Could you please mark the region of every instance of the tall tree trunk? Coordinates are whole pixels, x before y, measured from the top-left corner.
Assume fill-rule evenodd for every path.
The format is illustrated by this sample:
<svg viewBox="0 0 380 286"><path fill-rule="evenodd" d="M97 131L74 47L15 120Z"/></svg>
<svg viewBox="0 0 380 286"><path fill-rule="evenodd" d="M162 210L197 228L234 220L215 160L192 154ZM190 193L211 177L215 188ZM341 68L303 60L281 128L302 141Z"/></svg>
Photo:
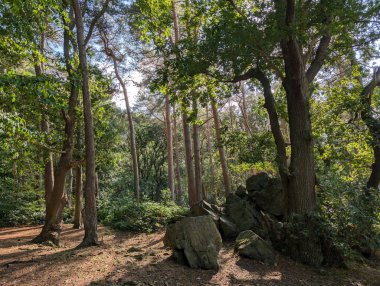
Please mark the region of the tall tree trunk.
<svg viewBox="0 0 380 286"><path fill-rule="evenodd" d="M374 161L371 168L371 173L369 178L367 182L367 188L371 188L378 189L380 182L380 120L373 114L372 105L372 95L375 88L380 86L380 68L377 68L374 73L372 80L364 87L360 95L363 108L361 112L361 116L367 127L370 133L372 138L371 143L373 150L373 155ZM360 78L360 82L362 82Z"/></svg>
<svg viewBox="0 0 380 286"><path fill-rule="evenodd" d="M214 121L216 140L217 142L219 154L221 165L223 177L223 182L225 193L225 197L227 197L231 191L231 185L228 168L225 156L225 153L222 141L220 129L220 122L218 112L216 107L216 103L212 100L211 105Z"/></svg>
<svg viewBox="0 0 380 286"><path fill-rule="evenodd" d="M379 145L377 145L373 147L374 164L373 162L371 169L371 174L367 182L367 187L370 188L375 188L375 189L379 188L380 180L380 149ZM379 142L380 140L378 139L377 138L378 143L376 144L380 144Z"/></svg>
<svg viewBox="0 0 380 286"><path fill-rule="evenodd" d="M82 78L82 86L83 106L84 116L85 138L86 168L86 176L84 190L84 197L85 201L84 212L84 222L85 236L80 246L89 246L98 244L97 226L97 212L96 205L95 182L95 148L92 111L91 108L91 100L89 86L86 49L86 45L84 35L84 28L81 8L78 0L72 0L72 5L75 15L75 20L77 31L77 37L79 57L79 61Z"/></svg>
<svg viewBox="0 0 380 286"><path fill-rule="evenodd" d="M202 184L202 180L201 159L201 151L199 135L199 126L196 122L193 125L193 138L194 160L194 164L195 180L195 184L197 201L201 201L203 199ZM197 112L198 106L195 98L193 101L193 110Z"/></svg>
<svg viewBox="0 0 380 286"><path fill-rule="evenodd" d="M295 45L294 40L290 40L282 45L283 53L285 61L286 76L283 83L286 94L289 120L291 148L290 174L289 178L287 210L289 214L294 213L304 214L314 211L316 206L315 187L314 155L313 150L313 144L310 115L309 114L309 86L306 79L302 57L298 45Z"/></svg>
<svg viewBox="0 0 380 286"><path fill-rule="evenodd" d="M126 105L127 114L129 127L130 137L130 143L132 155L133 172L134 180L134 196L137 201L141 200L140 199L140 185L139 170L137 153L136 138L135 132L132 112L129 104L129 100L125 83L122 79L117 71L117 67L115 63L115 73L117 73L117 77L122 87L123 92Z"/></svg>
<svg viewBox="0 0 380 286"><path fill-rule="evenodd" d="M183 129L184 138L185 156L187 174L188 188L189 202L190 206L194 205L197 201L197 197L195 181L195 175L193 161L192 157L191 136L190 127L188 123L188 117L185 111L182 115ZM175 0L172 0L172 15L174 27L174 38L175 38L174 42L175 46L178 43L180 36Z"/></svg>
<svg viewBox="0 0 380 286"><path fill-rule="evenodd" d="M168 182L173 201L175 201L175 195L174 176L174 170L173 149L173 139L172 130L171 117L170 102L169 97L166 93L165 98L165 118L167 142L167 151L168 173Z"/></svg>
<svg viewBox="0 0 380 286"><path fill-rule="evenodd" d="M242 99L241 103L239 105L240 108L242 113L244 126L246 131L248 134L252 134L252 132L249 123L247 112L246 96L246 92L244 84L244 82L241 87L241 91Z"/></svg>
<svg viewBox="0 0 380 286"><path fill-rule="evenodd" d="M180 155L179 144L177 126L177 117L175 104L174 103L173 110L173 135L174 143L175 163L175 168L176 188L176 198L177 202L181 202L182 193L181 184L180 163Z"/></svg>
<svg viewBox="0 0 380 286"><path fill-rule="evenodd" d="M54 171L53 156L51 152L46 152L46 157L48 158L44 168L44 180L43 178L45 192L45 196L46 212L48 212L49 206L49 201L53 191L54 183ZM49 121L48 123L47 115L43 113L42 119L43 117L41 124L42 128L41 129L44 134L48 135L50 132Z"/></svg>
<svg viewBox="0 0 380 286"><path fill-rule="evenodd" d="M183 124L184 142L185 152L186 168L187 172L188 190L189 202L190 206L193 206L197 201L197 195L195 181L195 174L193 162L192 155L191 136L189 123L186 121L188 120L187 115L184 111L182 117Z"/></svg>
<svg viewBox="0 0 380 286"><path fill-rule="evenodd" d="M209 188L210 186L215 184L216 177L213 156L212 140L210 124L209 110L209 106L207 104L206 107L206 120L207 148L209 157L210 173Z"/></svg>
<svg viewBox="0 0 380 286"><path fill-rule="evenodd" d="M288 196L287 198L288 190L288 177L289 171L287 165L286 145L281 129L279 119L276 108L275 101L271 88L269 80L263 72L259 70L255 70L253 76L255 78L260 82L263 88L264 98L265 102L264 107L266 108L269 118L271 131L274 138L275 143L276 147L276 161L278 166L282 184L284 191L286 195L285 200L285 205L288 205Z"/></svg>
<svg viewBox="0 0 380 286"><path fill-rule="evenodd" d="M44 157L48 158L46 164L45 162L43 181L44 183L45 195L46 213L48 210L49 200L51 195L53 191L54 183L54 169L53 156L51 152L47 151ZM41 125L41 130L47 137L50 132L50 129L48 117L44 109L42 116ZM34 67L36 76L41 76L44 72L44 64L38 59L40 55L35 55L35 63ZM44 55L45 43L46 38L45 31L42 31L41 34L39 46L39 51L42 56Z"/></svg>
<svg viewBox="0 0 380 286"><path fill-rule="evenodd" d="M66 180L66 190L67 202L69 209L71 206L71 198L73 190L73 172L72 168L70 168L67 175Z"/></svg>
<svg viewBox="0 0 380 286"><path fill-rule="evenodd" d="M313 142L310 116L309 111L310 83L322 65L313 65L312 75L307 75L302 52L295 35L287 35L287 37L281 40L280 44L285 67L285 77L282 82L286 94L290 133L291 153L290 170L287 199L287 212L289 215L293 213L306 214L314 211L316 206ZM277 9L283 19L280 23L290 28L294 24L296 16L295 0L287 0L284 7L282 1L276 1Z"/></svg>
<svg viewBox="0 0 380 286"><path fill-rule="evenodd" d="M52 189L50 193L47 197L45 223L39 235L32 240L32 242L39 243L50 241L59 246L60 233L62 228L63 210L67 202L67 197L65 194L65 180L67 171L70 169L70 165L73 149L73 139L75 120L75 109L77 98L77 94L75 86L72 81L69 103L69 110L67 115L63 110L62 112L65 122L65 134L66 136L64 141L61 155L54 174L54 181L52 178L52 167L45 168L45 175L48 179L48 183ZM64 30L64 41L65 57L67 56L69 43L68 40L69 35L67 30ZM69 78L71 73L69 72Z"/></svg>
<svg viewBox="0 0 380 286"><path fill-rule="evenodd" d="M106 55L112 59L114 67L114 71L117 79L122 88L123 93L126 106L127 115L129 128L130 138L130 144L132 159L133 170L134 180L134 196L137 201L141 200L140 199L140 179L138 158L136 142L136 138L134 126L133 117L132 111L129 103L129 99L127 90L125 82L119 72L118 61L120 61L115 54L111 47L110 49L108 38L105 30L101 30L101 38L103 42L104 48Z"/></svg>
<svg viewBox="0 0 380 286"><path fill-rule="evenodd" d="M83 192L82 175L82 170L81 166L77 166L79 167L76 167L76 171L75 180L76 178L75 185L75 206L74 213L73 228L78 229L81 227L81 221L82 201Z"/></svg>

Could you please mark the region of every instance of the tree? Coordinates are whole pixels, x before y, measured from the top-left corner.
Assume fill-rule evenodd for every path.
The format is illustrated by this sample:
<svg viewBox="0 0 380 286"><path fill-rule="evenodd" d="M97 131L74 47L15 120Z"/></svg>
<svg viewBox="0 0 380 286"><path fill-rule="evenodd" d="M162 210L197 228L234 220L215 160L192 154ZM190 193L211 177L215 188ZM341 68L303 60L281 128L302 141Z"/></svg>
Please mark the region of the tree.
<svg viewBox="0 0 380 286"><path fill-rule="evenodd" d="M364 86L360 94L362 106L361 116L367 127L371 135L372 139L371 143L373 150L373 157L374 161L371 168L371 174L367 182L367 188L371 188L378 189L380 182L380 120L376 117L374 113L372 99L373 101L373 95L375 88L380 86L380 68L378 68L374 71L372 79L368 84Z"/></svg>
<svg viewBox="0 0 380 286"><path fill-rule="evenodd" d="M220 125L220 121L215 101L212 98L211 107L214 121L215 135L216 141L218 148L221 166L222 170L223 178L223 182L225 193L226 198L231 191L231 185L230 178L228 170L227 161L226 163L225 153L221 136Z"/></svg>
<svg viewBox="0 0 380 286"><path fill-rule="evenodd" d="M140 199L140 185L139 170L136 146L135 130L134 126L133 117L129 101L126 84L119 72L118 64L122 59L122 57L116 55L109 42L106 31L104 29L100 31L105 53L112 60L116 77L119 83L122 87L126 108L129 127L131 152L132 154L133 169L134 183L134 196L137 201L141 200Z"/></svg>
<svg viewBox="0 0 380 286"><path fill-rule="evenodd" d="M98 244L97 227L97 214L96 203L95 180L95 149L94 138L93 121L91 107L91 100L89 86L87 60L86 47L91 37L95 25L98 20L105 12L109 4L110 0L106 0L98 13L93 18L88 32L85 38L84 33L84 26L81 7L78 0L72 0L71 4L74 11L79 58L79 64L81 73L83 102L85 138L86 168L86 175L84 187L84 197L85 201L84 212L84 222L85 236L80 246L89 246Z"/></svg>

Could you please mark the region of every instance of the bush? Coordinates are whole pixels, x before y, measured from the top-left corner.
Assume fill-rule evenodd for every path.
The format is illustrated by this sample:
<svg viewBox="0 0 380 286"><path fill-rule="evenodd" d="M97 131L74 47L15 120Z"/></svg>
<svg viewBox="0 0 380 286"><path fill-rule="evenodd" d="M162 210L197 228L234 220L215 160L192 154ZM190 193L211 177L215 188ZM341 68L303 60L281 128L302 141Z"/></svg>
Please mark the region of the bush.
<svg viewBox="0 0 380 286"><path fill-rule="evenodd" d="M44 219L44 203L40 200L35 198L34 194L30 192L26 192L17 196L4 191L0 191L0 227L6 227L22 225L34 225L43 223Z"/></svg>
<svg viewBox="0 0 380 286"><path fill-rule="evenodd" d="M186 215L187 209L179 206L172 202L161 203L149 201L139 203L129 198L122 198L116 200L108 201L101 203L98 214L99 220L106 225L119 230L125 230L139 232L152 232L163 227L169 223L174 221Z"/></svg>
<svg viewBox="0 0 380 286"><path fill-rule="evenodd" d="M358 253L368 256L372 254L374 250L380 246L379 212L380 200L380 195L379 190L370 189L366 189L363 182L344 182L332 176L325 176L322 181L321 187L318 193L320 201L320 211L323 219L329 227L331 237L335 243L345 250L345 254L349 256L354 256Z"/></svg>

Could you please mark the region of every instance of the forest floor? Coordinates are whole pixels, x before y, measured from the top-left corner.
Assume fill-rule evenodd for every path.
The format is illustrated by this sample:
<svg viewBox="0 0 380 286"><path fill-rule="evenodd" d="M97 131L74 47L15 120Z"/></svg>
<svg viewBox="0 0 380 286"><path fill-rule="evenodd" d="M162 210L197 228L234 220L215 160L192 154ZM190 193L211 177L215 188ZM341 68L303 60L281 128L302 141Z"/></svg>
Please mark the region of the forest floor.
<svg viewBox="0 0 380 286"><path fill-rule="evenodd" d="M165 286L178 285L184 286L203 285L281 285L292 286L296 285L313 286L319 285L328 286L353 285L358 286L367 285L380 286L380 258L361 264L351 265L349 270L335 269L316 269L297 263L283 256L278 256L278 262L276 266L267 266L248 259L241 258L234 254L232 246L227 244L220 253L220 261L221 267L218 271L191 269L185 266L175 264L170 258L171 250L164 247L162 240L164 235L164 230L151 234L135 234L114 231L104 227L100 227L100 238L103 242L100 246L82 249L75 249L83 237L83 230L73 230L70 225L65 225L62 235L62 246L58 248L47 245L35 245L28 242L39 233L40 227L0 228L0 285L161 285Z"/></svg>

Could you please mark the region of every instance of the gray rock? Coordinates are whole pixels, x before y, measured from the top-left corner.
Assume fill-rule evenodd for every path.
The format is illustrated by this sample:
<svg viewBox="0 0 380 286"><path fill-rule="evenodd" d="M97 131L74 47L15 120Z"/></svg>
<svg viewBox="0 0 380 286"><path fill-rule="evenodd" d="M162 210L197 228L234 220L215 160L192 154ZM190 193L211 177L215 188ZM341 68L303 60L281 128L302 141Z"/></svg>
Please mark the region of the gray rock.
<svg viewBox="0 0 380 286"><path fill-rule="evenodd" d="M220 208L215 205L213 205L203 200L191 207L191 215L194 216L199 216L210 215L214 221L214 222L218 222L219 218L220 210Z"/></svg>
<svg viewBox="0 0 380 286"><path fill-rule="evenodd" d="M285 198L280 179L271 177L266 173L262 172L247 178L247 185L248 195L256 205L258 209L262 210L272 215L280 217L284 215L285 202L284 201Z"/></svg>
<svg viewBox="0 0 380 286"><path fill-rule="evenodd" d="M236 239L235 245L235 249L239 254L239 255L257 260L267 264L273 265L275 261L275 256L274 251L270 243L264 240L259 236L251 230L247 230L240 233Z"/></svg>
<svg viewBox="0 0 380 286"><path fill-rule="evenodd" d="M173 252L173 256L172 256L176 263L180 264L181 265L188 265L187 260L185 254L183 250L174 249Z"/></svg>
<svg viewBox="0 0 380 286"><path fill-rule="evenodd" d="M206 216L188 217L178 221L173 225L168 226L164 239L164 245L174 248L176 250L183 250L188 265L193 268L214 269L218 269L219 266L218 261L218 254L222 246L222 240L219 232L211 217L208 215Z"/></svg>
<svg viewBox="0 0 380 286"><path fill-rule="evenodd" d="M226 199L226 206L225 208L226 216L236 225L238 233L245 230L254 229L261 233L260 234L265 236L265 228L261 221L261 215L254 207L250 202L241 198L234 194L230 194Z"/></svg>
<svg viewBox="0 0 380 286"><path fill-rule="evenodd" d="M219 224L221 233L224 239L225 238L236 238L236 237L238 234L238 232L236 224L230 220L227 216L223 215L220 218Z"/></svg>
<svg viewBox="0 0 380 286"><path fill-rule="evenodd" d="M260 172L260 173L253 175L246 180L246 188L249 194L256 191L259 191L268 187L270 177L269 176L266 172Z"/></svg>
<svg viewBox="0 0 380 286"><path fill-rule="evenodd" d="M276 178L270 178L267 188L259 191L253 192L251 195L251 197L259 209L264 211L275 216L283 216L285 207L285 200L284 193L282 189L282 185L280 179Z"/></svg>

